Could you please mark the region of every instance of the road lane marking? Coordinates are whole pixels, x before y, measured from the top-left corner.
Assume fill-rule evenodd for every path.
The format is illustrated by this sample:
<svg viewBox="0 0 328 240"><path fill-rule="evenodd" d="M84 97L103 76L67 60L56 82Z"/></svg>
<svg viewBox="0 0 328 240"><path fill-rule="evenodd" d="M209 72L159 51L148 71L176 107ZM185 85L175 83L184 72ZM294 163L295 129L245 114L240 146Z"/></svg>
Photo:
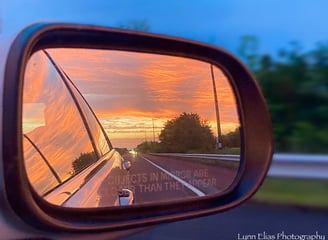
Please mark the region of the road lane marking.
<svg viewBox="0 0 328 240"><path fill-rule="evenodd" d="M144 159L151 164L157 168L164 172L177 181L189 189L193 192L198 196L203 196L207 195L192 185L180 178L168 171L160 166L156 164L150 160L142 156L143 160Z"/></svg>

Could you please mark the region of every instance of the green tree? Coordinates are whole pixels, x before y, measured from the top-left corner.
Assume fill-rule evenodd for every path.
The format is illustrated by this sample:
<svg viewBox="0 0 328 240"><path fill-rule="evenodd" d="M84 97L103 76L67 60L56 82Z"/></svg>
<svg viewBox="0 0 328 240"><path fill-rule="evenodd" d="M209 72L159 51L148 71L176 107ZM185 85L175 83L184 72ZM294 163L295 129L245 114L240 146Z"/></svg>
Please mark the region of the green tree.
<svg viewBox="0 0 328 240"><path fill-rule="evenodd" d="M233 131L221 136L221 140L223 147L234 148L239 148L241 146L240 133L240 128L238 127Z"/></svg>
<svg viewBox="0 0 328 240"><path fill-rule="evenodd" d="M81 153L79 157L74 160L72 164L73 165L74 173L75 174L79 173L80 172L92 164L97 161L97 158L95 153L94 152L90 152L88 153Z"/></svg>
<svg viewBox="0 0 328 240"><path fill-rule="evenodd" d="M206 152L211 151L215 149L215 139L213 134L209 126L206 121L201 120L198 114L192 113L182 113L180 116L166 122L164 128L161 132L159 136L162 151L169 152L179 152L183 153L190 152Z"/></svg>
<svg viewBox="0 0 328 240"><path fill-rule="evenodd" d="M121 155L127 154L129 152L127 148L115 148L117 152L118 151Z"/></svg>
<svg viewBox="0 0 328 240"><path fill-rule="evenodd" d="M302 52L299 44L294 41L289 49L280 50L280 56L277 60L268 55L259 56L259 65L254 73L261 87L268 104L273 124L275 141L276 151L297 152L328 152L327 146L328 140L327 131L328 133L328 67L328 44L320 44L312 51L306 52Z"/></svg>
<svg viewBox="0 0 328 240"><path fill-rule="evenodd" d="M251 35L245 35L241 37L241 41L238 49L238 53L243 60L249 67L252 71L255 71L257 69L258 65L258 47L259 45L258 40L255 36Z"/></svg>
<svg viewBox="0 0 328 240"><path fill-rule="evenodd" d="M135 19L137 20L132 20L119 24L119 28L132 30L148 32L150 31L150 26L147 21L148 20L142 19L144 20L139 20Z"/></svg>
<svg viewBox="0 0 328 240"><path fill-rule="evenodd" d="M161 148L160 143L151 141L146 141L142 143L137 146L136 149L138 152L149 153L161 152Z"/></svg>

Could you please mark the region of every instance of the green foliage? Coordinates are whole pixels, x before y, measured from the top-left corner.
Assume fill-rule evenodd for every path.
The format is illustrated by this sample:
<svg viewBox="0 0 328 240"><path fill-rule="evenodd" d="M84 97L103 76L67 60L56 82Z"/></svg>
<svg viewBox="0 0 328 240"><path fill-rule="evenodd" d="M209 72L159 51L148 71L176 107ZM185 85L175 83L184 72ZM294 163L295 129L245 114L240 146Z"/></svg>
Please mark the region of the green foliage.
<svg viewBox="0 0 328 240"><path fill-rule="evenodd" d="M79 157L74 160L72 164L73 165L74 173L75 174L79 173L80 172L92 164L97 161L97 158L94 152L89 152L91 153L81 153Z"/></svg>
<svg viewBox="0 0 328 240"><path fill-rule="evenodd" d="M215 138L209 126L206 121L201 120L198 114L192 113L183 113L177 117L171 120L167 121L164 127L159 136L160 142L149 142L147 141L140 144L136 148L138 152L142 152L146 153L153 152L157 152L196 153L207 153L215 151Z"/></svg>
<svg viewBox="0 0 328 240"><path fill-rule="evenodd" d="M287 203L299 205L328 208L328 190L328 181L322 180L311 179L307 179L277 178L267 177L258 192L254 195L253 199L261 201L265 201L277 203Z"/></svg>
<svg viewBox="0 0 328 240"><path fill-rule="evenodd" d="M166 122L164 129L161 132L159 136L162 151L167 152L178 152L182 153L191 152L207 152L212 151L215 147L215 139L210 127L206 122L201 120L198 114L192 113L182 113L180 116Z"/></svg>
<svg viewBox="0 0 328 240"><path fill-rule="evenodd" d="M228 148L239 148L241 144L240 135L240 128L236 128L233 132L230 132L226 134L221 136L221 142L223 147Z"/></svg>
<svg viewBox="0 0 328 240"><path fill-rule="evenodd" d="M238 50L239 55L240 55L250 68L251 70L255 70L257 68L258 62L258 57L257 53L258 47L258 41L256 37L251 35L245 35L241 37L241 42L239 47Z"/></svg>
<svg viewBox="0 0 328 240"><path fill-rule="evenodd" d="M245 53L251 52L250 57L253 59L258 59L258 65L256 69L250 66L258 80L268 104L271 115L274 131L276 151L293 152L307 152L328 153L328 87L328 43L324 43L318 44L317 48L308 52L302 52L300 45L294 41L289 49L280 50L278 59L267 54L263 55L255 54L252 47L250 50L244 50ZM242 46L247 47L242 41Z"/></svg>
<svg viewBox="0 0 328 240"><path fill-rule="evenodd" d="M220 149L216 149L213 153L218 154L232 154L237 155L241 154L240 147L231 148L227 147L224 147Z"/></svg>
<svg viewBox="0 0 328 240"><path fill-rule="evenodd" d="M126 154L130 151L126 148L115 148L117 152L118 152L122 155Z"/></svg>
<svg viewBox="0 0 328 240"><path fill-rule="evenodd" d="M136 147L137 152L149 153L160 152L161 152L161 148L159 143L157 142L150 141L146 141L140 144Z"/></svg>
<svg viewBox="0 0 328 240"><path fill-rule="evenodd" d="M142 19L144 20L132 20L119 24L118 28L119 27L120 28L132 30L148 32L150 31L150 26L147 21L148 20Z"/></svg>

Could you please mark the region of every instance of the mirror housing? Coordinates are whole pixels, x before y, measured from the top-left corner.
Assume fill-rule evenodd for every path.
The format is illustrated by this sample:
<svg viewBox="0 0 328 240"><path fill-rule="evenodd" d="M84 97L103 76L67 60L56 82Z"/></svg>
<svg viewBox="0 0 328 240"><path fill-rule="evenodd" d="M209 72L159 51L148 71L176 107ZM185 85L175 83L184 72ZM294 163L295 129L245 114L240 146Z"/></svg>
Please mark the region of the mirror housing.
<svg viewBox="0 0 328 240"><path fill-rule="evenodd" d="M215 213L234 207L250 198L257 190L265 177L271 162L273 148L272 131L269 113L259 87L248 70L235 57L221 49L197 42L153 34L91 26L60 24L34 24L23 30L15 39L10 49L5 67L3 109L4 113L2 125L3 133L2 145L3 155L2 159L4 176L3 183L5 198L11 211L6 211L6 214L15 215L27 223L39 229L74 232L89 232L124 229L143 226ZM202 197L196 201L190 200L171 202L164 204L155 204L133 205L114 208L85 208L81 209L67 208L52 205L41 199L29 184L23 160L22 139L22 94L24 74L27 62L32 54L37 51L46 48L85 48L119 50L148 53L154 53L195 59L207 62L216 66L223 70L228 78L235 94L239 110L240 121L242 132L241 137L242 141L240 167L236 178L229 188L219 195ZM128 194L122 189L122 198L126 198Z"/></svg>

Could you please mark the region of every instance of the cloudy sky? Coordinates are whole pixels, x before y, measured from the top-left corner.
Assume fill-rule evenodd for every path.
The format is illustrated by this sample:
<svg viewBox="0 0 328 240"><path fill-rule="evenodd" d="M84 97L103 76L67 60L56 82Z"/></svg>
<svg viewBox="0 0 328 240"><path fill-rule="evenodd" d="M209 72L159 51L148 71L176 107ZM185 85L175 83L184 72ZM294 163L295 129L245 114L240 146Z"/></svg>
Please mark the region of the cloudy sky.
<svg viewBox="0 0 328 240"><path fill-rule="evenodd" d="M80 90L92 107L108 133L113 143L120 144L127 141L138 143L145 140L158 140L158 136L166 121L176 117L185 112L191 112L199 114L202 119L207 121L212 127L213 132L216 132L216 114L214 106L213 88L209 63L177 57L149 54L133 53L118 51L92 50L78 49L52 49L48 51L52 57L70 77ZM215 79L218 98L222 132L226 133L234 130L239 124L235 97L227 79L220 69L214 68Z"/></svg>

